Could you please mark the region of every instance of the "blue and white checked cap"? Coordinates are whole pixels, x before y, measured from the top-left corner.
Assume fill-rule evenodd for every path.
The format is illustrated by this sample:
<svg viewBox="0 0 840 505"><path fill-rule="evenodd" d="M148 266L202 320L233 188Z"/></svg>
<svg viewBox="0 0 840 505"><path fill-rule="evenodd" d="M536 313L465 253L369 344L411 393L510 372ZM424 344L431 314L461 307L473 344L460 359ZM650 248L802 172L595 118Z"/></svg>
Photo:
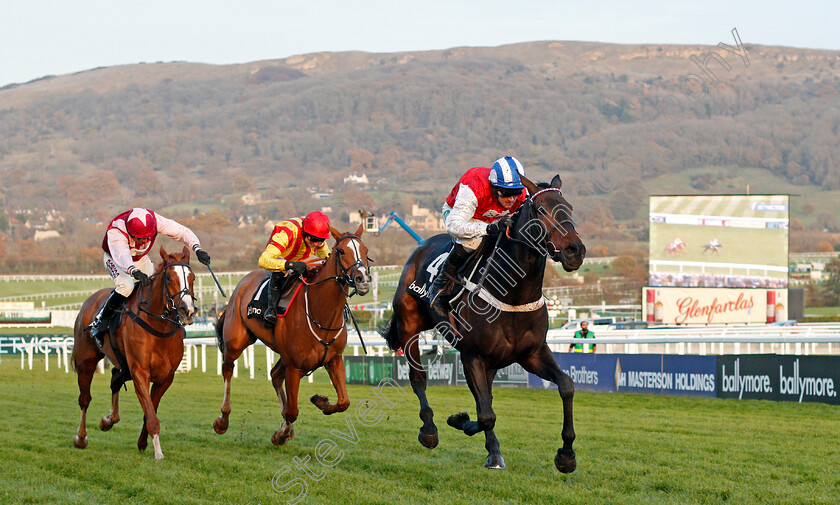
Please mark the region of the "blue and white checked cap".
<svg viewBox="0 0 840 505"><path fill-rule="evenodd" d="M511 156L506 156L497 160L492 167L489 176L490 183L494 186L510 189L520 189L524 187L521 182L520 177L525 175L524 169L522 165L518 160Z"/></svg>

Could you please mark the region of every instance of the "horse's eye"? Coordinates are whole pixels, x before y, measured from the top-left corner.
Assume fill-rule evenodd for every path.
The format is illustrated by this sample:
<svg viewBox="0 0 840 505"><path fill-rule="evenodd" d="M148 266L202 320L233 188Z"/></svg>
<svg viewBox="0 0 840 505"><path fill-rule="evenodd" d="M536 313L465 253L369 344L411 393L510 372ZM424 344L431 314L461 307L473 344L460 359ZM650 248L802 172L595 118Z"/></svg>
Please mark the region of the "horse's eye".
<svg viewBox="0 0 840 505"><path fill-rule="evenodd" d="M337 249L337 254L342 255L346 252L342 249Z"/></svg>

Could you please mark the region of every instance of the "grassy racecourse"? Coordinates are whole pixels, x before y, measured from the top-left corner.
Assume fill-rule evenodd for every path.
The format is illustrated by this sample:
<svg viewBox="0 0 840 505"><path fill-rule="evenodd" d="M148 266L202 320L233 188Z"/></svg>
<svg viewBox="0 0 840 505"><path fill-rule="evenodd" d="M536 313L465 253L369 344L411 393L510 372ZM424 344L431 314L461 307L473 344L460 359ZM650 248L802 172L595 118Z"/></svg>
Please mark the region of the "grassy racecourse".
<svg viewBox="0 0 840 505"><path fill-rule="evenodd" d="M268 440L281 421L280 410L257 351L257 380L249 380L244 369L232 385L233 414L227 435L215 435L210 424L219 413L223 383L213 372L179 374L160 405L164 461L154 461L152 448L141 454L136 448L142 415L131 386L121 397L121 422L105 434L95 427L110 405L106 376L96 374L88 420L89 447L82 451L71 446L79 418L75 376L36 363L34 371L20 371L19 360L5 355L0 366L0 452L5 468L0 503L93 504L281 504L295 496L299 487L282 494L272 489L272 477L288 465L292 470L277 479L277 488L297 477L306 480L309 490L303 504L470 504L474 503L535 504L837 504L840 492L840 408L828 405L663 397L625 394L577 394L575 404L578 468L571 476L556 472L552 460L560 439L560 401L555 391L496 389L497 431L508 468L503 471L486 471L483 436L469 438L445 425L448 414L475 408L466 387L433 387L429 394L441 435L440 446L430 452L416 443L418 403L409 388L404 398L392 395L396 402L377 426L365 427L353 417L359 443L353 444L329 433L334 429L347 433L346 413L325 417L304 399L293 440L279 449ZM314 460L316 444L330 437L344 453L340 462L326 470ZM335 397L323 371L317 371L315 384L302 383L301 398L320 393ZM295 468L294 457L312 457L308 466L326 476L317 482ZM375 399L370 386L351 386L352 408L363 399Z"/></svg>

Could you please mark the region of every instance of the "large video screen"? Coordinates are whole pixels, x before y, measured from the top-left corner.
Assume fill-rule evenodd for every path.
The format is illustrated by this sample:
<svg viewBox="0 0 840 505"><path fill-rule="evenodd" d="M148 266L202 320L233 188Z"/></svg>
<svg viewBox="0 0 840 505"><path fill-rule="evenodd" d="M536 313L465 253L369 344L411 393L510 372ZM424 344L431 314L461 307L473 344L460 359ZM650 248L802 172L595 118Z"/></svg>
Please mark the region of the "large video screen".
<svg viewBox="0 0 840 505"><path fill-rule="evenodd" d="M789 195L704 195L700 196L650 196L650 245L649 286L678 287L786 288L788 284L789 220Z"/></svg>

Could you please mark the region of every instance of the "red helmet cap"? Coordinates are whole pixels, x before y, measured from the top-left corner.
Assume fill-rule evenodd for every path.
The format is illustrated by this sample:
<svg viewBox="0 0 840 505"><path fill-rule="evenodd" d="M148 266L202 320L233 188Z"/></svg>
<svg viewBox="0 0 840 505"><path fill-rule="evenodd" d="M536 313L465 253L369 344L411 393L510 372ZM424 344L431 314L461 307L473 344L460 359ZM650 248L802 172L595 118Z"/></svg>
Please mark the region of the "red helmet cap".
<svg viewBox="0 0 840 505"><path fill-rule="evenodd" d="M306 215L302 224L304 233L305 233L324 240L328 239L330 235L330 222L328 216L322 212L318 211L313 211Z"/></svg>
<svg viewBox="0 0 840 505"><path fill-rule="evenodd" d="M126 231L134 237L142 239L152 239L157 233L156 219L154 213L142 208L134 208L129 214L126 219Z"/></svg>

